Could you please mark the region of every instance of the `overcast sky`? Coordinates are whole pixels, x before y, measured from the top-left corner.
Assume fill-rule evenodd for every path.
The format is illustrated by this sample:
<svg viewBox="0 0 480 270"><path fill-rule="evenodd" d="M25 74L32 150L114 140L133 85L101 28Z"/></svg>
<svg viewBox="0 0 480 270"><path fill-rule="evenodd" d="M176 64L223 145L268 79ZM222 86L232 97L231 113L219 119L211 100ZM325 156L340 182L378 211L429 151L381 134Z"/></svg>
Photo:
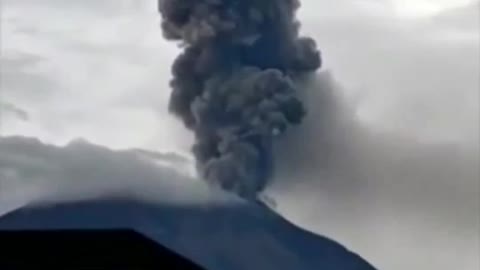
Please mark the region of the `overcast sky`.
<svg viewBox="0 0 480 270"><path fill-rule="evenodd" d="M479 108L479 2L465 0L304 0L300 15L304 32L317 40L325 61L325 65L341 88L346 101L357 117L356 121L367 126L369 130L410 137L422 142L443 146L419 150L415 143L390 143L383 153L371 153L366 149L382 147L378 140L372 138L359 155L366 156L359 170L372 171L373 167L383 167L363 182L370 192L359 193L346 200L343 192L328 202L329 191L338 191L327 184L322 191L307 195L305 185L285 197L281 209L295 221L320 233L327 233L351 246L382 269L478 269L478 224L473 213L478 209L478 182L473 180L478 173L477 161ZM62 145L78 137L112 149L141 148L159 152L174 151L188 152L192 136L166 112L169 90L168 86L170 65L178 51L175 45L164 41L159 28L159 19L154 0L91 0L73 1L51 0L1 0L0 93L0 136L19 135L38 138L46 143ZM437 160L434 148L443 153L446 144L467 150L449 159ZM387 151L394 153L395 160L408 160L410 165L402 167L395 163L383 163ZM462 227L455 232L455 211L469 204L460 220ZM367 211L371 218L366 221L355 215L354 211ZM465 201L460 199L442 204L442 197L463 196ZM412 167L428 159L430 165L417 170ZM346 202L341 208L346 214L331 215L338 212L338 201ZM318 178L318 172L304 173L303 178ZM425 220L421 217L438 210L432 219ZM409 189L428 190L429 197L421 192L413 193ZM410 176L397 176L404 171L412 172ZM321 220L329 215L329 223ZM408 206L407 199L416 203ZM354 208L362 202L364 207Z"/></svg>
<svg viewBox="0 0 480 270"><path fill-rule="evenodd" d="M168 95L169 66L178 51L175 45L162 40L154 1L90 1L72 2L48 0L2 0L1 49L2 99L28 114L29 121L15 113L2 113L1 134L23 134L38 137L47 142L64 143L75 137L83 137L98 143L118 148L138 146L157 149L174 148L188 150L189 134L165 112ZM364 119L374 123L381 123L383 128L408 129L415 123L415 132L425 136L447 139L466 139L459 137L475 134L474 118L478 109L478 91L473 91L478 85L477 71L478 67L478 27L475 23L478 10L475 6L462 8L462 0L382 1L378 0L340 1L312 1L304 1L300 15L304 24L304 32L314 36L323 52L326 65L346 89L358 99L358 111Z"/></svg>

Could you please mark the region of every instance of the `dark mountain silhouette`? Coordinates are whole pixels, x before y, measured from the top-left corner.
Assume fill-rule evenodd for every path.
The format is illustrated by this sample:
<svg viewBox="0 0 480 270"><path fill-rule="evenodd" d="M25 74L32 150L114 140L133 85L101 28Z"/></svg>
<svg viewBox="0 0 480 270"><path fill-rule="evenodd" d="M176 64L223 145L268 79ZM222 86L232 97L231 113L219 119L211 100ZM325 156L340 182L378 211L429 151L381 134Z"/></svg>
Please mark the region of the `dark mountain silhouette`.
<svg viewBox="0 0 480 270"><path fill-rule="evenodd" d="M74 202L67 202L49 206L29 206L11 212L0 218L0 230L75 229L107 229L130 228L188 258L208 270L319 270L371 270L375 268L360 257L334 241L298 228L262 204L208 205L179 205L157 204L122 198L113 198Z"/></svg>
<svg viewBox="0 0 480 270"><path fill-rule="evenodd" d="M104 230L52 230L0 231L0 241L3 247L9 247L2 250L0 265L0 269L10 270L37 269L62 270L98 269L107 270L129 270L133 269L150 270L166 269L187 270L204 270L180 255L133 230L121 229L115 230L108 229Z"/></svg>

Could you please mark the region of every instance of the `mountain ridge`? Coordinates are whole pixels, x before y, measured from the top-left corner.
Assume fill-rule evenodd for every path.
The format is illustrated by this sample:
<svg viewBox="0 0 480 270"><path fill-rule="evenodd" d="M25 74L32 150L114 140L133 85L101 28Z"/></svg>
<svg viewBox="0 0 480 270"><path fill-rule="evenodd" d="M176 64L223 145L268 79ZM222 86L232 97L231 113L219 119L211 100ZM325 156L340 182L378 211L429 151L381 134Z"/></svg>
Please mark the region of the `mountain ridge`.
<svg viewBox="0 0 480 270"><path fill-rule="evenodd" d="M50 205L30 205L13 211L0 218L0 230L12 229L17 230L46 229L106 229L131 228L159 243L185 256L209 270L236 270L257 269L268 270L272 269L285 270L315 269L336 270L371 270L376 269L358 255L332 240L297 227L266 206L249 204L229 205L173 205L159 204L122 197L109 197L100 199L94 199Z"/></svg>

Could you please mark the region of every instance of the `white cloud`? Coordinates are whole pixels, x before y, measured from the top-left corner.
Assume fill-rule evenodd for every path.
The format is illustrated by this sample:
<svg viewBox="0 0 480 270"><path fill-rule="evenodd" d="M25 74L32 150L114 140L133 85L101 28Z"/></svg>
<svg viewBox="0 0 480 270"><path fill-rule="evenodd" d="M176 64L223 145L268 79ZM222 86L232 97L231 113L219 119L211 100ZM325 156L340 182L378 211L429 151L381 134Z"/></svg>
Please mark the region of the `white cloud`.
<svg viewBox="0 0 480 270"><path fill-rule="evenodd" d="M115 151L104 147L91 144L85 141L74 141L64 146L56 146L45 144L34 138L18 137L1 137L0 142L0 215L25 204L36 202L53 202L83 200L105 196L131 196L156 202L181 204L215 202L235 202L235 199L220 192L214 192L205 184L185 174L185 165L190 162L175 154L165 154L139 150L129 150Z"/></svg>
<svg viewBox="0 0 480 270"><path fill-rule="evenodd" d="M443 11L449 9L454 8L460 6L466 5L472 2L472 0L391 0L394 7L400 14L408 16L423 16L435 14Z"/></svg>
<svg viewBox="0 0 480 270"><path fill-rule="evenodd" d="M2 97L29 109L33 120L28 123L2 123L3 135L22 134L40 137L47 142L64 143L76 137L85 137L97 143L119 148L142 146L187 150L190 139L181 125L165 112L169 93L169 67L177 51L174 45L163 42L159 25L159 18L154 9L145 10L143 5L138 5L138 10L122 9L118 2L101 1L69 6L57 1L45 1L41 3L33 1L6 1L2 11L2 77L6 78L2 85ZM127 8L128 0L123 3ZM109 12L106 17L102 12Z"/></svg>
<svg viewBox="0 0 480 270"><path fill-rule="evenodd" d="M349 13L337 11L325 19L321 16L330 11L327 7L313 1L305 1L304 8L308 12L318 12L317 17L307 16L304 25L304 32L315 37L323 53L326 67L332 71L337 79L344 87L346 94L351 98L357 99L357 109L363 120L379 128L416 136L429 140L446 141L455 141L476 140L478 136L478 90L480 86L478 76L480 71L479 62L479 24L455 24L461 21L478 21L478 12L472 12L478 4L445 12L432 18L406 19L387 12L383 14L379 11L378 16L371 15L371 10L359 5L342 5ZM369 1L358 1L363 4ZM340 3L337 8L342 7Z"/></svg>

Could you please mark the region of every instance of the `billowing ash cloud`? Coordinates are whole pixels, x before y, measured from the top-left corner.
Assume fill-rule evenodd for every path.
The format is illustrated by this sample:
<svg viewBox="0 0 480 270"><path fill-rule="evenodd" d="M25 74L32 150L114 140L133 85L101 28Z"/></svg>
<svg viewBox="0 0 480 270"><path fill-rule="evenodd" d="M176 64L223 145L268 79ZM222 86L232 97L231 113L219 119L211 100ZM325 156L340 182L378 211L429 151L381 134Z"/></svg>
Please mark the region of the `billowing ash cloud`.
<svg viewBox="0 0 480 270"><path fill-rule="evenodd" d="M298 0L159 0L158 5L162 18L162 28L165 39L180 41L184 49L172 66L173 78L171 82L172 92L169 107L170 111L181 118L186 126L194 132L196 141L192 149L196 159L198 169L205 180L224 189L234 192L247 199L254 199L267 183L272 171L272 154L271 145L275 137L284 133L290 126L300 124L306 112L304 106L296 96L297 86L295 82L308 73L313 72L321 66L320 54L313 39L299 36L299 24L295 15L300 5Z"/></svg>

